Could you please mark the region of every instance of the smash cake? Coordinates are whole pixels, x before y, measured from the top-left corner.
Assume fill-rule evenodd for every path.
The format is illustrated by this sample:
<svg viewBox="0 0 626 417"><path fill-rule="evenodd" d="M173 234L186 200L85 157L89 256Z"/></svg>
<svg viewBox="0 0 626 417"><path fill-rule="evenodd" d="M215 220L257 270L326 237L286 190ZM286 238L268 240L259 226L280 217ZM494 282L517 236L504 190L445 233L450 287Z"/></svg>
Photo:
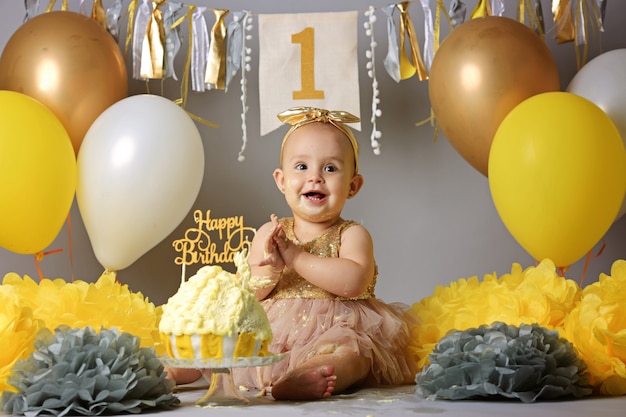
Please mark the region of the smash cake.
<svg viewBox="0 0 626 417"><path fill-rule="evenodd" d="M178 290L163 307L163 312L159 325L159 331L167 353L171 358L199 359L256 357L271 355L268 350L268 345L272 338L271 328L265 312L250 285L251 272L244 252L240 252L235 255L235 263L238 269L238 274L231 273L218 266L210 265L200 268L195 275L182 282Z"/></svg>

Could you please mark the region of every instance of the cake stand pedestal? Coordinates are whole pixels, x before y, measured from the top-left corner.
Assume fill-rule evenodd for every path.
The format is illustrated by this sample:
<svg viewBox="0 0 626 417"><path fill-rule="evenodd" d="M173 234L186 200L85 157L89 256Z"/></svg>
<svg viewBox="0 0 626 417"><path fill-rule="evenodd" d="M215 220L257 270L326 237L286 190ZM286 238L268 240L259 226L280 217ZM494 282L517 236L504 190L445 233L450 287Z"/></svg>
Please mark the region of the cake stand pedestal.
<svg viewBox="0 0 626 417"><path fill-rule="evenodd" d="M278 362L284 358L287 354L283 353L265 356L255 357L224 358L198 359L185 359L164 357L160 358L161 362L165 365L175 368L190 368L202 370L203 376L207 371L211 371L211 381L207 393L199 400L194 405L201 407L240 406L248 405L249 400L243 396L235 386L232 377L232 368L243 367L250 367L267 366Z"/></svg>

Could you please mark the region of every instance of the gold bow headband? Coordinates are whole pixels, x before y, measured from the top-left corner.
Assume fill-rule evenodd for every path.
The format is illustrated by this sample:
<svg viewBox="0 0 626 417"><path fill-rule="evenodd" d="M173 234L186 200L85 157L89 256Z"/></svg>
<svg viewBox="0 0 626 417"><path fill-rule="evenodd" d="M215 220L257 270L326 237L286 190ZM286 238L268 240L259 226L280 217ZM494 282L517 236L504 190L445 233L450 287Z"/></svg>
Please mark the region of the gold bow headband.
<svg viewBox="0 0 626 417"><path fill-rule="evenodd" d="M358 143L351 129L343 123L355 123L360 121L360 118L345 111L332 111L311 107L294 107L276 115L281 122L291 125L291 127L285 135L282 142L280 154L280 162L282 163L284 146L287 138L298 128L307 124L315 122L329 123L335 127L345 135L349 140L354 152L355 162L355 174L358 173Z"/></svg>

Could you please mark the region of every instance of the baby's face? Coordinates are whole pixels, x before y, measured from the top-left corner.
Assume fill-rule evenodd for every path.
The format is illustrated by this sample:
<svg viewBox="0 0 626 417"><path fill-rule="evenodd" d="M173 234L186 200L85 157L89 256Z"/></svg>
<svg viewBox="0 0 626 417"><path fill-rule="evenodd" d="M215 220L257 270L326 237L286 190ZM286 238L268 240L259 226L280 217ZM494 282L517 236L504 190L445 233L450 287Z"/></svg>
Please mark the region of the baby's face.
<svg viewBox="0 0 626 417"><path fill-rule="evenodd" d="M277 184L284 194L294 216L317 222L336 220L340 215L346 200L350 197L353 192L352 182L355 177L355 159L353 150L349 140L344 134L332 125L323 123L311 123L295 130L287 139L284 145L282 167L276 175Z"/></svg>

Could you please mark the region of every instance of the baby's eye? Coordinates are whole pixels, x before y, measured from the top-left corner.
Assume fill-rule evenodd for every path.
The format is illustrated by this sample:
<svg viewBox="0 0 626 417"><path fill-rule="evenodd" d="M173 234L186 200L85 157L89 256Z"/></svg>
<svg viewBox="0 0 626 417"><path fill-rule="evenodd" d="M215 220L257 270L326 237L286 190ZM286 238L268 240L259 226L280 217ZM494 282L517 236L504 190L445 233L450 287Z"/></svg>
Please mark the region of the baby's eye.
<svg viewBox="0 0 626 417"><path fill-rule="evenodd" d="M305 170L307 169L307 165L303 163L299 163L295 165L295 169L298 170Z"/></svg>
<svg viewBox="0 0 626 417"><path fill-rule="evenodd" d="M337 168L333 165L328 165L324 167L324 170L327 172L336 172L337 170Z"/></svg>

